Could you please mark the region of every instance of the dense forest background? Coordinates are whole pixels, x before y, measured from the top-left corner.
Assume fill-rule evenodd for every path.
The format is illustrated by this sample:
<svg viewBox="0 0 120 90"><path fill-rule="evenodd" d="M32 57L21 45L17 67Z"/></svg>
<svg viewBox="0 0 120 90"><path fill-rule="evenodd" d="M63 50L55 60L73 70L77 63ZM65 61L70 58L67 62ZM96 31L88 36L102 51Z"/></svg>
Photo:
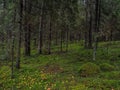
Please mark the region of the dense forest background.
<svg viewBox="0 0 120 90"><path fill-rule="evenodd" d="M0 76L1 74L0 81L0 89L3 90L94 90L115 90L120 90L120 81L117 80L120 79L119 63L120 57L120 11L120 0L0 0ZM44 76L39 77L35 74L39 73L40 68L40 74ZM69 78L66 77L72 77L72 83L69 82ZM65 79L68 81L61 84L60 82ZM103 84L109 82L111 83L108 86ZM25 80L26 82L30 76L30 81L24 83ZM52 87L51 83L53 83L57 86ZM100 71L102 74L96 74ZM34 83L38 83L41 82L41 85ZM102 81L103 79L107 79L106 81ZM6 71L6 76L3 75ZM87 84L91 82L91 85ZM95 79L93 74L95 74ZM99 80L99 85L97 83ZM65 77L61 77L65 75ZM114 78L114 80L110 79Z"/></svg>

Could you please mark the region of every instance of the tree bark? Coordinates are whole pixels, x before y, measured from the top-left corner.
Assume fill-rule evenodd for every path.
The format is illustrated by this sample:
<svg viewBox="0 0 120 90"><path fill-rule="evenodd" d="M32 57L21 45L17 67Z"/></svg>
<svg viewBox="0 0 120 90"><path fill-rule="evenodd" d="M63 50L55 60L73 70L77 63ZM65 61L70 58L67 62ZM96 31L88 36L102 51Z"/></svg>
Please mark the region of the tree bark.
<svg viewBox="0 0 120 90"><path fill-rule="evenodd" d="M52 15L50 15L50 22L49 35L49 43L48 50L48 54L51 54L51 48L52 36Z"/></svg>
<svg viewBox="0 0 120 90"><path fill-rule="evenodd" d="M44 1L42 1L41 10L39 20L39 34L38 47L38 53L41 54L42 54L42 50L43 42L43 21L44 9Z"/></svg>
<svg viewBox="0 0 120 90"><path fill-rule="evenodd" d="M24 32L25 36L25 56L30 56L31 52L31 46L30 48L31 44L31 26L30 15L31 11L32 7L30 6L32 6L30 2L29 4L30 1L25 0L25 26L24 30L25 34ZM29 15L27 15L28 13Z"/></svg>
<svg viewBox="0 0 120 90"><path fill-rule="evenodd" d="M23 0L20 0L20 9L19 14L20 18L19 16L20 20L19 18L20 22L19 20L19 25L18 38L18 49L17 54L16 67L18 69L20 69L20 64L21 50L21 36L22 28L23 14Z"/></svg>

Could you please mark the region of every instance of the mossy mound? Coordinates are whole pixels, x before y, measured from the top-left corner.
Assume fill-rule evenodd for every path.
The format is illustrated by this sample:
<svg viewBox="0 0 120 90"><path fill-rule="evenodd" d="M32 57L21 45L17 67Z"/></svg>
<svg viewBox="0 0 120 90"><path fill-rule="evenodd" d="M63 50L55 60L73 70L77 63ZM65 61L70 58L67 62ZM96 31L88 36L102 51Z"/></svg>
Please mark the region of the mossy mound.
<svg viewBox="0 0 120 90"><path fill-rule="evenodd" d="M84 64L83 64L80 69L79 72L82 77L93 76L97 74L101 71L99 66L93 63L89 62Z"/></svg>
<svg viewBox="0 0 120 90"><path fill-rule="evenodd" d="M108 63L104 63L100 65L101 70L104 71L111 71L115 70L115 67L112 65Z"/></svg>

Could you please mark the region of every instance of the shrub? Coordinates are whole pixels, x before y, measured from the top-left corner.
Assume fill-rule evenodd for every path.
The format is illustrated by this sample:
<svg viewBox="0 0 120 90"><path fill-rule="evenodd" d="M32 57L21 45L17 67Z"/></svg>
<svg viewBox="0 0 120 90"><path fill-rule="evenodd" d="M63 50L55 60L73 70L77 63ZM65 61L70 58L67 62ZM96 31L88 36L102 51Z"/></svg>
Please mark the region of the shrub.
<svg viewBox="0 0 120 90"><path fill-rule="evenodd" d="M83 64L80 69L80 75L84 77L90 76L94 76L94 75L99 73L100 71L100 67L97 65L93 63L88 62L88 63Z"/></svg>
<svg viewBox="0 0 120 90"><path fill-rule="evenodd" d="M104 71L111 71L115 70L115 67L114 66L107 63L104 63L100 65L101 70Z"/></svg>

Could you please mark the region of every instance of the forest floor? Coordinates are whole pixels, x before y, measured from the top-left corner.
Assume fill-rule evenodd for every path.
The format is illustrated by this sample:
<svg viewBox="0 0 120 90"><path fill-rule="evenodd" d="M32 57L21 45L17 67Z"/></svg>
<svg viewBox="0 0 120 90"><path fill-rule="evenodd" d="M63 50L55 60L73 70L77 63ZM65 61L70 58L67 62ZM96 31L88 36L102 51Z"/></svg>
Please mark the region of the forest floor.
<svg viewBox="0 0 120 90"><path fill-rule="evenodd" d="M96 59L94 62L92 58L93 56L93 50L91 49L84 49L84 48L81 43L70 44L69 47L69 52L66 52L62 53L56 52L57 48L58 47L54 47L54 52L50 55L36 55L37 52L34 50L32 50L32 54L30 57L26 57L22 56L21 61L21 69L19 70L14 69L14 79L11 79L11 68L10 70L11 63L7 61L1 61L0 64L0 90L120 90L120 42L116 41L115 41L111 43L106 43L104 42L99 44L99 49L98 47Z"/></svg>

